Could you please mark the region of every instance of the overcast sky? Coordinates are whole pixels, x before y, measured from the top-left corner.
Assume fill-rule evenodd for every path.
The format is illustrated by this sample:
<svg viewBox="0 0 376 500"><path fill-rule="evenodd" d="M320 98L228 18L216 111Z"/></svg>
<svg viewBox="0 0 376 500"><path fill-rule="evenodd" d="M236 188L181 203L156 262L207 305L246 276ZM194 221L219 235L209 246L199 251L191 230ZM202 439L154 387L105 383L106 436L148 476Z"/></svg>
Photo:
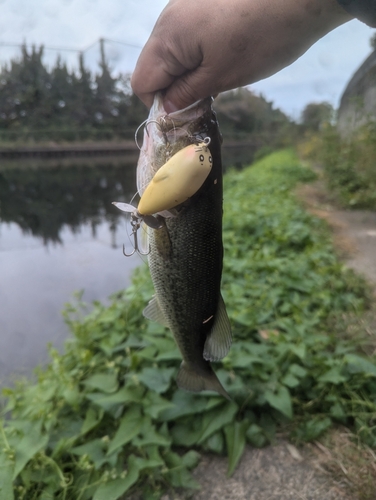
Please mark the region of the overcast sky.
<svg viewBox="0 0 376 500"><path fill-rule="evenodd" d="M93 67L98 60L98 39L102 37L115 41L106 43L106 52L115 71L131 72L137 59L140 49L117 43L124 42L141 47L146 41L159 14L168 1L165 0L0 0L0 64L19 53L19 49L5 44L33 43L38 45L43 44L47 47L63 47L82 50L93 45L84 52L87 65ZM271 77L251 86L253 90L265 97L291 116L297 118L306 104L312 102L328 101L337 107L342 91L353 73L371 52L369 40L374 31L358 21L352 21L332 32L314 46L294 64ZM63 51L62 56L71 65L76 64L77 56L75 52ZM55 61L57 52L53 50L46 50L46 62Z"/></svg>

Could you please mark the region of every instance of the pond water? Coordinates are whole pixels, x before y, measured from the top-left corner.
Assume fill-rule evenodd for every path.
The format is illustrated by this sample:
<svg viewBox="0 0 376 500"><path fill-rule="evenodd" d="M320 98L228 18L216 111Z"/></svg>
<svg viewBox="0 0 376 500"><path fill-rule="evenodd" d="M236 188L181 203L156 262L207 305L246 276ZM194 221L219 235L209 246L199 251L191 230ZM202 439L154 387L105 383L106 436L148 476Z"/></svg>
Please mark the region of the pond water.
<svg viewBox="0 0 376 500"><path fill-rule="evenodd" d="M72 298L74 292L83 290L83 300L89 302L96 300L105 301L109 295L129 285L131 271L142 262L137 255L126 259L122 253L122 243L130 244L127 235L129 228L125 217L112 205L112 201L129 201L135 190L135 159L125 162L112 162L106 160L88 164L32 162L24 161L20 164L14 162L0 166L0 385L23 374L28 375L33 367L47 359L46 344L50 342L59 349L68 333L61 314L64 304Z"/></svg>
<svg viewBox="0 0 376 500"><path fill-rule="evenodd" d="M14 161L0 164L0 385L8 384L22 375L29 376L35 366L48 360L47 342L60 349L69 332L60 314L65 304L72 299L74 292L83 290L83 300L89 303L95 300L106 301L109 295L128 286L133 268L143 263L138 255L127 258L122 255L123 242L130 250L130 228L126 217L112 205L112 201L130 201L136 186L135 173L137 155L122 160L98 159L84 163L84 159L76 160L37 161L33 160ZM244 164L250 152L232 150L225 153L226 164Z"/></svg>

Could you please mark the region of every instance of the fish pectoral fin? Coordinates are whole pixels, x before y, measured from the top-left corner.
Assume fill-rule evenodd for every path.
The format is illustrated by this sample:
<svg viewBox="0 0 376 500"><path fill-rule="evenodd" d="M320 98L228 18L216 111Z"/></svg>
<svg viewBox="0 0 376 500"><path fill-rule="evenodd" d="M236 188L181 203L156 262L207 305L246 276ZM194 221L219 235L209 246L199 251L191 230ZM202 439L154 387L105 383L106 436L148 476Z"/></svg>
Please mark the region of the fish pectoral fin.
<svg viewBox="0 0 376 500"><path fill-rule="evenodd" d="M207 337L204 347L203 358L209 361L217 361L223 359L228 353L230 349L232 340L231 325L227 314L226 309L222 296L220 295L218 306L213 325L211 330Z"/></svg>
<svg viewBox="0 0 376 500"><path fill-rule="evenodd" d="M144 317L145 317L150 320L154 321L163 326L168 327L168 324L164 315L161 309L158 301L156 297L154 296L149 302L147 306L144 308L143 313Z"/></svg>
<svg viewBox="0 0 376 500"><path fill-rule="evenodd" d="M232 400L225 390L214 372L208 363L208 371L202 374L199 373L187 363L183 361L177 376L177 383L179 387L190 392L200 392L204 390L211 390L220 394L230 401Z"/></svg>

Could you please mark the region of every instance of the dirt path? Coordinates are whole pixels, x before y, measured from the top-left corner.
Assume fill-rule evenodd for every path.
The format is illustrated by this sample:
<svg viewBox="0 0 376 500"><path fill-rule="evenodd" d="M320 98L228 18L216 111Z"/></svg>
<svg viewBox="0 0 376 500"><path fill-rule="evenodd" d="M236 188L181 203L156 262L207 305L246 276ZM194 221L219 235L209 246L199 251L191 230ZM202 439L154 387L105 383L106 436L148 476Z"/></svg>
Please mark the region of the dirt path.
<svg viewBox="0 0 376 500"><path fill-rule="evenodd" d="M337 248L340 252L342 258L347 265L363 276L376 287L376 212L361 210L352 211L340 209L336 206L332 197L325 188L324 183L320 180L312 184L302 186L298 191L298 195L303 201L310 212L326 220L329 224L333 231L334 241Z"/></svg>
<svg viewBox="0 0 376 500"><path fill-rule="evenodd" d="M327 446L318 443L310 444L299 450L284 440L280 440L276 445L261 449L247 448L232 478L226 478L227 458L213 455L204 455L193 475L203 488L188 498L197 500L376 500L376 488L372 479L367 488L362 490L363 474L370 476L367 470L371 461L376 466L376 457L371 450L365 452L360 450L351 441L348 431L338 429L329 434ZM364 211L349 211L338 209L321 180L312 184L301 186L297 194L311 213L327 220L333 232L334 242L342 258L347 265L363 275L376 286L376 213ZM178 500L188 496L165 495L161 500ZM376 311L373 310L370 324L374 325L373 335L376 330ZM361 489L364 493L355 493Z"/></svg>
<svg viewBox="0 0 376 500"><path fill-rule="evenodd" d="M196 470L194 475L203 488L191 498L197 500L355 500L353 496L348 495L343 485L333 480L329 474L319 470L316 457L308 447L303 450L299 450L285 441L281 441L276 445L261 449L247 448L232 478L226 478L227 462L226 457L205 456Z"/></svg>

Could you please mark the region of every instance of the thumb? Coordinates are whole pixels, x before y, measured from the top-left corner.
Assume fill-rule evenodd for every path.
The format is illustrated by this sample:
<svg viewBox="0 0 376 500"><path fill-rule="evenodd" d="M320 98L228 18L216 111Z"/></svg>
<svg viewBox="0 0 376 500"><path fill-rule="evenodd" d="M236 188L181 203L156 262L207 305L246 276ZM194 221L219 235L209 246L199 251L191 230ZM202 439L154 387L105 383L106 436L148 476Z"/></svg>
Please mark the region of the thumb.
<svg viewBox="0 0 376 500"><path fill-rule="evenodd" d="M186 73L180 77L176 78L166 90L164 100L164 107L167 113L170 113L184 108L194 103L199 100L210 96L219 92L219 90L212 85L210 79L203 68L201 66L195 70Z"/></svg>

